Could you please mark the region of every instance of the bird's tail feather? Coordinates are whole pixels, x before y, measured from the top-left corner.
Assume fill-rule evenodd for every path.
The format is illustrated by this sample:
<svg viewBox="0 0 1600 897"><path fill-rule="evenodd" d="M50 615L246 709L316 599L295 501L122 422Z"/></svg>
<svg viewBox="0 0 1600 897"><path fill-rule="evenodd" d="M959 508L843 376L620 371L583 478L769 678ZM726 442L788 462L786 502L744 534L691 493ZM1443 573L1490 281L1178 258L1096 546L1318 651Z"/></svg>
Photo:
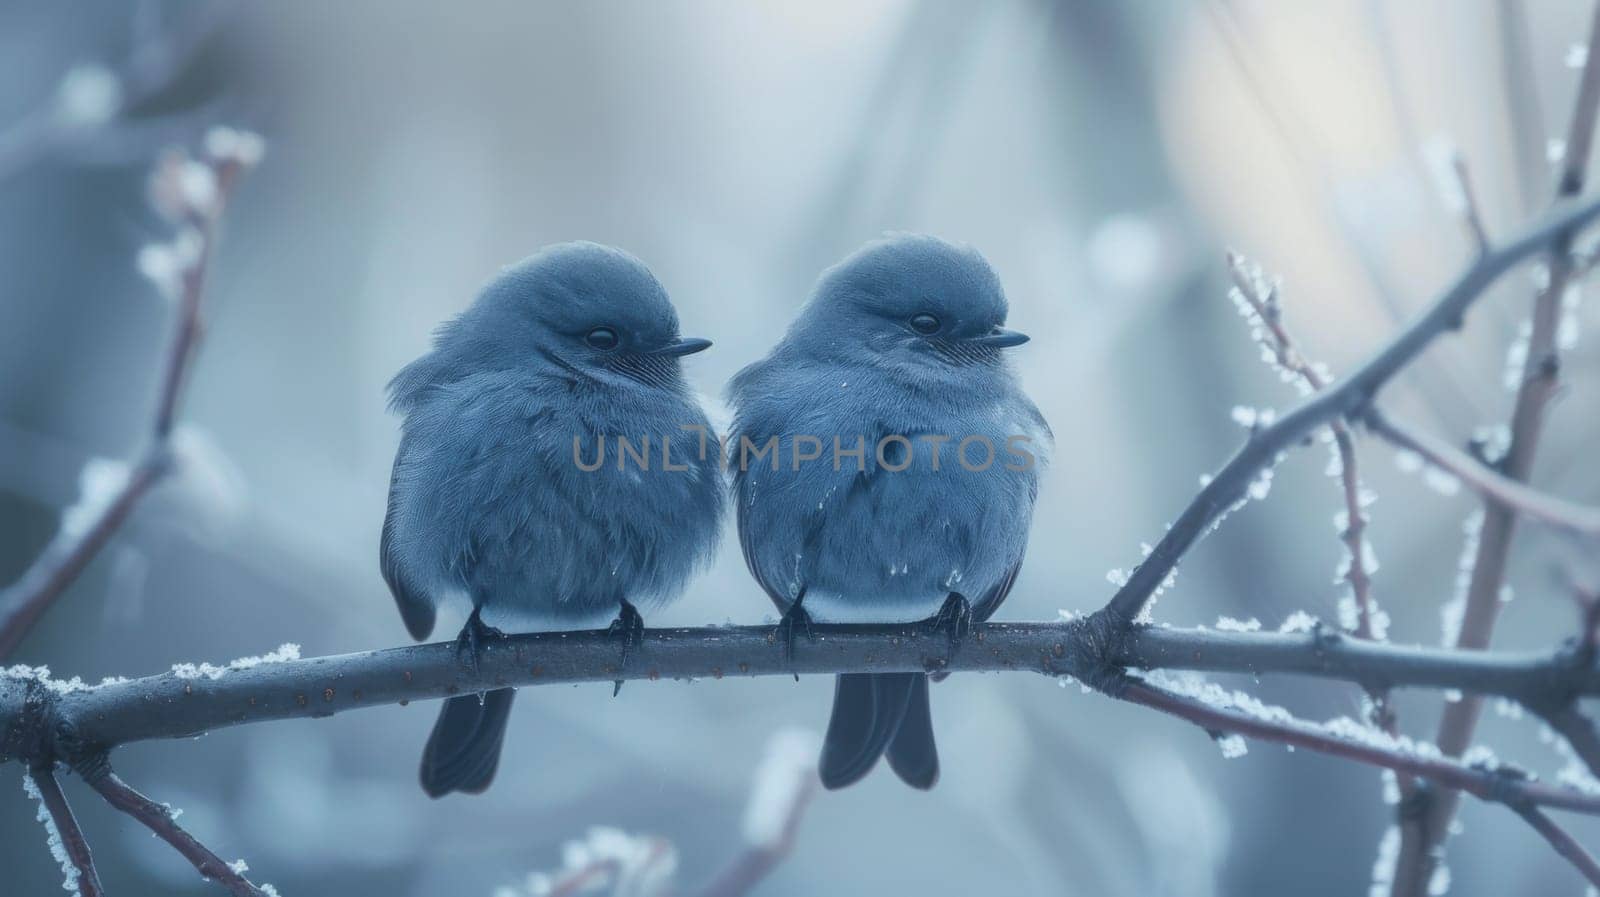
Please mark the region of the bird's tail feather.
<svg viewBox="0 0 1600 897"><path fill-rule="evenodd" d="M480 696L471 693L446 700L430 736L421 761L420 778L423 789L429 796L437 798L454 791L473 794L482 793L492 781L496 771L515 690L503 687Z"/></svg>
<svg viewBox="0 0 1600 897"><path fill-rule="evenodd" d="M927 675L919 673L844 674L837 677L833 707L818 769L825 788L840 789L863 778L887 751L891 768L908 784L921 789L931 788L938 776L938 760L931 726Z"/></svg>

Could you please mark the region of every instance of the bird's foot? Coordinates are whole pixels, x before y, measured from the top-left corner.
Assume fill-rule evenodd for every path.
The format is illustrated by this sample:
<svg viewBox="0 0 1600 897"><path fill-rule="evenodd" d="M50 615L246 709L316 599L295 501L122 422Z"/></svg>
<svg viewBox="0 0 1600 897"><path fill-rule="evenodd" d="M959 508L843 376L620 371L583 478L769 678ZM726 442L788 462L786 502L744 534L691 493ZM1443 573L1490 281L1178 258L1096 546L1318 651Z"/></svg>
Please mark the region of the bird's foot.
<svg viewBox="0 0 1600 897"><path fill-rule="evenodd" d="M803 591L784 613L776 627L775 636L782 646L784 660L793 660L796 635L803 632L807 640L815 640L811 627L813 621L810 615L804 608L802 603L804 595ZM797 681L799 674L795 674Z"/></svg>
<svg viewBox="0 0 1600 897"><path fill-rule="evenodd" d="M479 672L482 657L492 642L508 638L507 634L500 630L483 622L480 610L475 608L457 638L455 646L457 657L469 675L476 677Z"/></svg>
<svg viewBox="0 0 1600 897"><path fill-rule="evenodd" d="M618 615L608 628L608 635L621 640L621 654L618 669L625 667L630 652L642 643L645 626L644 621L637 609L630 602L623 600ZM614 698L620 691L624 680L618 679L614 681Z"/></svg>
<svg viewBox="0 0 1600 897"><path fill-rule="evenodd" d="M952 656L970 632L973 622L973 613L969 601L961 593L951 592L938 612L928 622L929 631L946 633L948 640L948 651Z"/></svg>

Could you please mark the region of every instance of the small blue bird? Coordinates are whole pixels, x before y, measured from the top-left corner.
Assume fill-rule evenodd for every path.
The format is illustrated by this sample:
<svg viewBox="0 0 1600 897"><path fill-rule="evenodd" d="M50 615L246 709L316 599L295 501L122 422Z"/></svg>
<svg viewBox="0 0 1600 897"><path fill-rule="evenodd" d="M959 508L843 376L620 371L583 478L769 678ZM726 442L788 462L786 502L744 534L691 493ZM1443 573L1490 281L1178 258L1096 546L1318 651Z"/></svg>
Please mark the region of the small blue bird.
<svg viewBox="0 0 1600 897"><path fill-rule="evenodd" d="M708 420L683 379L679 358L710 347L707 340L680 338L677 316L664 288L641 262L623 251L580 241L548 247L501 272L468 309L436 331L432 350L404 368L389 385L390 408L404 415L380 547L380 567L412 637L428 638L440 603L461 599L473 609L457 643L473 665L486 638L501 635L483 617L525 630L569 629L610 619L622 642L623 662L644 629L637 605L659 604L676 596L693 572L708 561L717 543L725 485L716 454L702 451ZM485 790L494 776L514 691L507 688L447 700L425 748L419 778L429 796Z"/></svg>
<svg viewBox="0 0 1600 897"><path fill-rule="evenodd" d="M1013 585L1024 556L1041 467L1052 444L1050 430L1001 354L1026 341L1027 336L1004 328L1008 306L996 274L977 251L929 236L899 235L868 245L824 273L786 335L767 357L738 373L729 388L736 421L728 445L740 541L748 568L784 616L779 628L787 644L811 621L888 623L924 620L948 633L954 651L971 623L993 615ZM838 789L861 779L884 754L899 777L916 788L931 788L940 773L928 703L927 674L840 674L819 767L824 785Z"/></svg>

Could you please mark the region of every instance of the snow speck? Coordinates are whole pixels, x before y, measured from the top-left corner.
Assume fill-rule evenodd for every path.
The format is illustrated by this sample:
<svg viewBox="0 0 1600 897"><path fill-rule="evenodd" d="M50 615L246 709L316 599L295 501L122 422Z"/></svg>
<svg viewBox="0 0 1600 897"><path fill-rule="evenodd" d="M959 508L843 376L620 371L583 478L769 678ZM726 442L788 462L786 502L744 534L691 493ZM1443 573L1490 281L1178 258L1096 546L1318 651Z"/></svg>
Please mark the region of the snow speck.
<svg viewBox="0 0 1600 897"><path fill-rule="evenodd" d="M260 162L264 154L264 142L260 136L251 132L239 130L223 126L217 126L210 129L205 136L204 143L206 153L215 160L236 162L247 167L252 167Z"/></svg>
<svg viewBox="0 0 1600 897"><path fill-rule="evenodd" d="M1221 616L1216 622L1215 627L1219 631L1242 632L1256 632L1262 629L1262 625L1258 618L1252 617L1246 620L1241 620L1225 616Z"/></svg>
<svg viewBox="0 0 1600 897"><path fill-rule="evenodd" d="M1564 63L1568 68L1581 69L1587 65L1590 49L1588 45L1582 44L1572 44L1568 49L1564 57Z"/></svg>
<svg viewBox="0 0 1600 897"><path fill-rule="evenodd" d="M1296 610L1287 617L1279 627L1278 632L1287 634L1311 632L1319 622L1318 618L1303 610Z"/></svg>
<svg viewBox="0 0 1600 897"><path fill-rule="evenodd" d="M1435 867L1428 884L1427 892L1430 897L1442 897L1449 892L1451 881L1451 875L1448 866L1441 862Z"/></svg>
<svg viewBox="0 0 1600 897"><path fill-rule="evenodd" d="M70 68L58 86L55 112L59 121L69 126L87 128L104 125L118 114L124 101L123 85L117 75L102 64L81 64Z"/></svg>

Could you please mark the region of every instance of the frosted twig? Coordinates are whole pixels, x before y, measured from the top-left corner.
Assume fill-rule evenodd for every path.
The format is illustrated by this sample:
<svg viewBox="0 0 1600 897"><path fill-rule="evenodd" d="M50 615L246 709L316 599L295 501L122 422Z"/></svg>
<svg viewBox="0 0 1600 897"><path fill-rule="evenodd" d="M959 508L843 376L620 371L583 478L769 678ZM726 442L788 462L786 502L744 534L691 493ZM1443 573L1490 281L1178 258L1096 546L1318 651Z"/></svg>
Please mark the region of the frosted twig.
<svg viewBox="0 0 1600 897"><path fill-rule="evenodd" d="M787 730L774 734L758 770L747 808L744 829L746 848L700 893L700 897L740 897L749 893L789 856L793 849L800 822L819 786L816 762L821 741L814 733L803 730Z"/></svg>
<svg viewBox="0 0 1600 897"><path fill-rule="evenodd" d="M1330 376L1322 367L1307 360L1284 325L1276 284L1270 284L1260 268L1237 253L1229 252L1228 262L1236 299L1246 313L1254 335L1286 378L1299 381L1306 394L1319 392L1327 386ZM1371 595L1371 571L1368 561L1370 554L1365 537L1367 518L1352 434L1342 418L1335 417L1329 424L1339 464L1339 472L1345 509L1340 535L1349 559L1342 569L1356 607L1356 634L1365 639L1382 638L1387 626L1377 622L1379 612Z"/></svg>
<svg viewBox="0 0 1600 897"><path fill-rule="evenodd" d="M1159 710L1198 725L1209 733L1230 733L1311 750L1378 767L1409 773L1471 793L1485 801L1505 803L1520 802L1600 815L1600 796L1511 776L1499 771L1469 766L1453 758L1405 750L1376 739L1361 739L1339 736L1320 726L1293 718L1271 718L1228 707L1215 706L1151 684L1131 680L1111 690L1112 697Z"/></svg>
<svg viewBox="0 0 1600 897"><path fill-rule="evenodd" d="M976 649L947 656L947 645L917 625L812 625L816 639L797 643L789 656L769 625L646 630L636 651L640 662L619 670L605 630L511 635L486 647L475 673L463 668L452 641L341 655L236 665L217 678L188 670L89 685L52 679L35 667L0 668L0 761L73 758L74 743L106 749L137 741L186 737L221 728L276 720L321 718L370 707L468 694L497 687L643 680L942 671L1028 672L1095 682L1126 668L1302 675L1356 683L1370 689L1412 687L1501 696L1530 706L1570 695L1600 696L1600 670L1573 663L1570 649L1545 652L1466 651L1365 641L1321 628L1284 633L1138 627L1119 633L1092 616L1061 622L975 624L969 637ZM57 743L61 731L72 733L72 743Z"/></svg>
<svg viewBox="0 0 1600 897"><path fill-rule="evenodd" d="M1404 450L1414 452L1432 465L1447 472L1478 492L1490 501L1531 519L1590 538L1600 538L1600 509L1576 504L1548 495L1500 473L1444 441L1391 420L1374 406L1365 413L1364 420L1372 432Z"/></svg>
<svg viewBox="0 0 1600 897"><path fill-rule="evenodd" d="M1503 473L1508 479L1526 483L1531 473L1546 409L1556 389L1559 371L1557 334L1564 296L1573 273L1573 232L1562 231L1547 245L1547 274L1534 300L1532 320L1509 426L1510 442L1503 460ZM1488 645L1502 604L1501 593L1517 516L1508 506L1490 500L1486 505L1467 587L1457 647L1480 650ZM1437 863L1460 797L1449 787L1431 791L1415 814L1416 824L1403 827L1401 847L1391 897L1421 897ZM1558 206L1583 192L1600 99L1600 53L1590 53L1586 59L1565 141L1566 149L1554 193ZM1481 701L1470 698L1445 705L1435 741L1447 755L1459 756L1470 746L1481 711ZM1591 13L1588 46L1600 46L1600 3Z"/></svg>
<svg viewBox="0 0 1600 897"><path fill-rule="evenodd" d="M202 844L176 822L175 815L171 809L150 799L128 785L108 769L100 769L97 774L87 774L84 779L111 805L141 823L169 844L191 863L203 878L215 881L236 897L271 897L275 892L268 886L258 887L245 878L241 864L226 862Z"/></svg>
<svg viewBox="0 0 1600 897"><path fill-rule="evenodd" d="M1390 770L1471 793L1485 801L1505 803L1530 823L1560 854L1594 882L1595 862L1571 837L1537 808L1547 806L1594 814L1600 812L1600 797L1545 785L1505 767L1469 766L1456 759L1404 749L1377 738L1343 737L1310 723L1278 714L1255 714L1245 710L1217 705L1134 680L1111 690L1114 697L1161 711L1198 725L1215 738L1224 733L1290 745Z"/></svg>
<svg viewBox="0 0 1600 897"><path fill-rule="evenodd" d="M62 865L65 878L63 888L82 897L102 897L104 892L92 859L90 848L60 787L52 764L34 766L24 778L24 788L40 802L40 819L46 826L50 848Z"/></svg>
<svg viewBox="0 0 1600 897"><path fill-rule="evenodd" d="M1352 415L1371 402L1384 385L1442 333L1459 327L1467 310L1501 274L1528 257L1547 251L1554 243L1567 243L1571 235L1600 215L1600 201L1592 198L1561 208L1507 242L1477 257L1449 288L1436 298L1427 311L1345 379L1306 399L1299 407L1280 417L1270 426L1258 430L1190 502L1144 561L1110 599L1102 613L1125 624L1137 618L1152 594L1202 534L1244 495L1259 473L1273 464L1278 455L1338 417Z"/></svg>
<svg viewBox="0 0 1600 897"><path fill-rule="evenodd" d="M162 159L151 179L152 201L180 231L172 247L147 247L140 266L177 294L177 322L166 349L162 384L152 419L149 445L113 497L84 495L81 508L68 510L55 537L16 582L0 591L0 660L10 655L49 606L66 591L121 526L141 498L172 469L170 443L177 408L202 330L201 311L209 262L226 202L240 174L260 160L260 138L217 127L207 135L205 156L198 161L176 150ZM157 258L165 261L158 271L148 261ZM89 520L73 520L75 510Z"/></svg>

